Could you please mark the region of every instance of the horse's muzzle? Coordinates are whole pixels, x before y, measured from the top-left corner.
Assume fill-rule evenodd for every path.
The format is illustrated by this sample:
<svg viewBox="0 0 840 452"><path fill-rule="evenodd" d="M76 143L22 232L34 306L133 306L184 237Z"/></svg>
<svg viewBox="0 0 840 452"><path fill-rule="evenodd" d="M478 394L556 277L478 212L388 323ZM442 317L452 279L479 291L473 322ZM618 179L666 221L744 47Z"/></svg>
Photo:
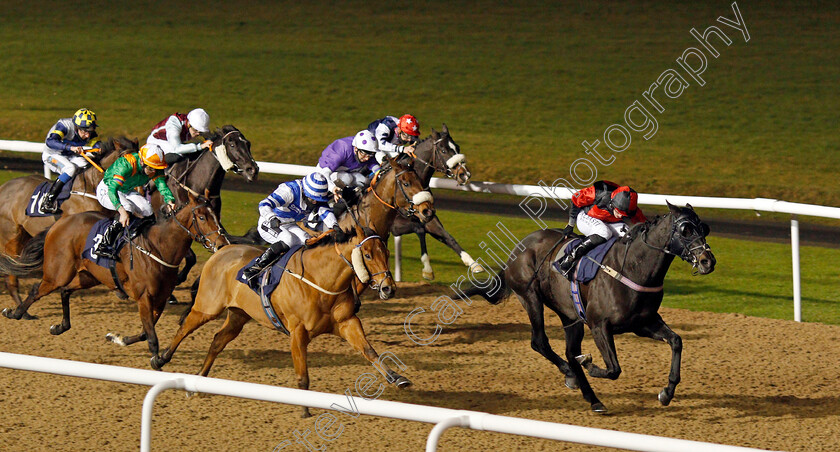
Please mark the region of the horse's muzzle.
<svg viewBox="0 0 840 452"><path fill-rule="evenodd" d="M716 259L713 254L710 250L706 250L698 256L696 258L698 273L702 275L705 275L713 272L715 268L716 263Z"/></svg>
<svg viewBox="0 0 840 452"><path fill-rule="evenodd" d="M385 300L392 298L395 294L395 287L390 284L382 284L379 289L379 293L380 299Z"/></svg>

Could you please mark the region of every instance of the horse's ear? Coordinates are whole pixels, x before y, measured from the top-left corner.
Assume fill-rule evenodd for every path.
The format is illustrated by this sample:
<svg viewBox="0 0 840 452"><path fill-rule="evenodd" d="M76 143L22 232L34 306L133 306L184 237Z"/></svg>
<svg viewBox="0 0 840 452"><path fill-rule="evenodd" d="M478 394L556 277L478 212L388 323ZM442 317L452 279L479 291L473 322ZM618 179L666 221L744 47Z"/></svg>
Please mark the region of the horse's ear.
<svg viewBox="0 0 840 452"><path fill-rule="evenodd" d="M673 205L669 202L666 199L666 203L671 213L675 215L679 215L680 212L679 207Z"/></svg>
<svg viewBox="0 0 840 452"><path fill-rule="evenodd" d="M194 204L198 201L197 200L196 196L194 196L191 190L187 192L189 201Z"/></svg>
<svg viewBox="0 0 840 452"><path fill-rule="evenodd" d="M447 126L444 122L442 128L441 132L448 135L449 133L449 131Z"/></svg>
<svg viewBox="0 0 840 452"><path fill-rule="evenodd" d="M439 136L439 132L438 132L433 128L431 128L432 134L433 137L438 138Z"/></svg>
<svg viewBox="0 0 840 452"><path fill-rule="evenodd" d="M693 211L693 207L690 204L686 203L685 207Z"/></svg>
<svg viewBox="0 0 840 452"><path fill-rule="evenodd" d="M204 195L205 198L210 199L210 195L209 188L205 188Z"/></svg>
<svg viewBox="0 0 840 452"><path fill-rule="evenodd" d="M356 224L356 236L360 238L361 238L365 237L365 233L361 226L362 225Z"/></svg>

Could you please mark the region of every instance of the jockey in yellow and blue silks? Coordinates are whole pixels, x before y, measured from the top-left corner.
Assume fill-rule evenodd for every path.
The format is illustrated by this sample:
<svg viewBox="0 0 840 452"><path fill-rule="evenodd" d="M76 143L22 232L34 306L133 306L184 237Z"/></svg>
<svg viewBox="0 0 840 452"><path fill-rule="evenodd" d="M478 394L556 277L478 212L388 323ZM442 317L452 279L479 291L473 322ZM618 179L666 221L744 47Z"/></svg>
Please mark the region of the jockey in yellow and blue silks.
<svg viewBox="0 0 840 452"><path fill-rule="evenodd" d="M88 109L82 107L70 118L60 119L50 130L45 141L45 147L42 153L42 161L50 170L59 174L58 178L53 184L50 190L43 200L41 210L46 213L59 213L56 200L64 185L74 177L78 170L86 168L89 164L87 160L79 154L86 152L84 148L92 148L96 153L102 146L95 130L97 126L95 113Z"/></svg>
<svg viewBox="0 0 840 452"><path fill-rule="evenodd" d="M155 144L146 144L136 153L126 154L115 161L106 171L96 190L96 195L101 205L107 209L119 212L119 217L112 222L106 230L102 241L97 244L94 254L116 260L114 245L117 238L129 221L129 212L140 217L146 222L153 223L155 219L151 203L134 189L152 181L170 208L174 208L174 197L167 185L164 170L167 166L163 151Z"/></svg>

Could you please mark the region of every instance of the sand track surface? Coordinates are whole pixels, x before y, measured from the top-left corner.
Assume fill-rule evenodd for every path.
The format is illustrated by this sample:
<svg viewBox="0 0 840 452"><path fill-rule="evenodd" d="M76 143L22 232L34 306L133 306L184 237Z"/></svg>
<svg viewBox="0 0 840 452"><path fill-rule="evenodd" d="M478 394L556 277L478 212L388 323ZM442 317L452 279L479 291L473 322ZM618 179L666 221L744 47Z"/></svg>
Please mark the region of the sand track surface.
<svg viewBox="0 0 840 452"><path fill-rule="evenodd" d="M598 395L610 411L610 415L593 415L579 393L566 388L557 369L530 348L530 325L516 297L494 307L478 299L429 346L415 345L404 332L404 317L418 306L428 310L415 318L417 333L428 335L435 327L428 308L444 289L435 285L401 283L396 299L383 302L366 297L360 316L373 346L378 352L391 351L403 361L414 386L404 391L387 385L380 399L400 401L640 433L778 450L840 451L840 384L836 381L840 360L840 327L662 308L661 315L684 340L682 381L670 406L661 407L655 396L667 382L671 352L667 344L624 334L615 339L622 370L619 380L589 379ZM327 442L313 433L317 416L328 411L313 409L314 418L302 419L298 407L219 396L186 397L181 391L166 391L155 404L152 450L173 451L271 451L287 439L293 443L277 450L307 450L295 441L295 432L307 434L312 447L322 450L422 450L431 425L333 412L340 423L329 431L339 437ZM141 406L147 387L0 369L2 450L138 450ZM15 321L0 317L0 347L1 351L149 369L149 354L145 343L122 348L104 340L106 332L136 333L141 330L135 303L119 300L106 291L92 289L71 297L72 329L57 338L48 333L49 326L60 321L61 311L58 294L49 296L31 307L38 320ZM297 388L287 337L251 322L220 356L210 376ZM309 346L311 390L343 394L361 374L377 372L339 337L321 336ZM439 450L608 450L594 447L454 428L443 435ZM182 344L166 371L197 373L221 319L203 326ZM182 306L168 307L157 327L163 345L171 341ZM549 336L557 353L564 354L559 320L547 312ZM594 355L597 364L603 363L588 333L582 349ZM188 299L187 290L177 290L180 299ZM5 306L12 302L3 294Z"/></svg>

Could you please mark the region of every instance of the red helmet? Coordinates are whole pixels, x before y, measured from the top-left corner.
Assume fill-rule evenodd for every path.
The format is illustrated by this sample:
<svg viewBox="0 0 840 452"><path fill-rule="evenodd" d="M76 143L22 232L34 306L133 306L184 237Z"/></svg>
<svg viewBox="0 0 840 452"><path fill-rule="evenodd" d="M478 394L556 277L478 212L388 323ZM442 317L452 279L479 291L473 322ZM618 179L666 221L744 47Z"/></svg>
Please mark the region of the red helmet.
<svg viewBox="0 0 840 452"><path fill-rule="evenodd" d="M414 116L409 114L406 114L399 118L398 124L398 128L403 132L409 135L417 137L420 135L420 128L419 124L417 120Z"/></svg>
<svg viewBox="0 0 840 452"><path fill-rule="evenodd" d="M637 192L628 186L621 186L613 191L611 195L611 207L619 212L624 217L633 217L637 211L638 196Z"/></svg>

